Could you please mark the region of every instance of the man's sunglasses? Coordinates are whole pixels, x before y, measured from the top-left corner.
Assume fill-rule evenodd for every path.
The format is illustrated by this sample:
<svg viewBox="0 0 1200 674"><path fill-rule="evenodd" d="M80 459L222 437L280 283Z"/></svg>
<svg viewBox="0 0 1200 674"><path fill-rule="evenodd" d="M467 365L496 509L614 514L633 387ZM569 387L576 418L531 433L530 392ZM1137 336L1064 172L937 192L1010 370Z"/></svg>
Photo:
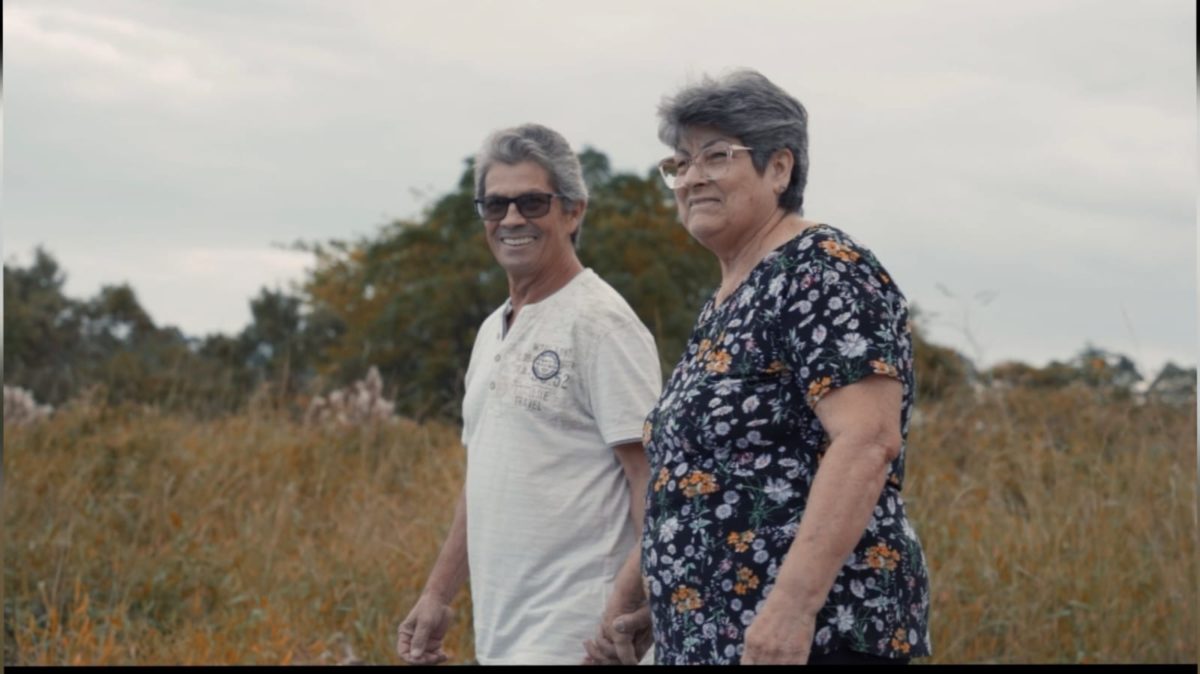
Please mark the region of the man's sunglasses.
<svg viewBox="0 0 1200 674"><path fill-rule="evenodd" d="M563 198L561 194L539 193L530 192L512 198L497 196L491 196L474 200L478 214L485 220L492 221L498 221L504 219L508 212L510 204L515 203L521 216L528 218L536 218L544 216L549 212L553 197Z"/></svg>

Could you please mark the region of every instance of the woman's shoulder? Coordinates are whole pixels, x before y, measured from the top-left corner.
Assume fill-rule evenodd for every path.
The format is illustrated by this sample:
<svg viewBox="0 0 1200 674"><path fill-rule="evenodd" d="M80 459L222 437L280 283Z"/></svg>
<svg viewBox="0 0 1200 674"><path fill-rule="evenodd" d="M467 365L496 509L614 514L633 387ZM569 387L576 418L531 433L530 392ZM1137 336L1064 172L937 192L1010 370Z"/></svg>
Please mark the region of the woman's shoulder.
<svg viewBox="0 0 1200 674"><path fill-rule="evenodd" d="M844 230L826 223L814 223L798 234L782 251L795 262L818 262L824 264L833 264L842 263L846 266L852 266L875 272L882 271L882 265L872 250L857 238Z"/></svg>
<svg viewBox="0 0 1200 674"><path fill-rule="evenodd" d="M869 248L852 235L844 230L826 223L812 223L799 233L786 247L796 252L803 252L807 254L823 253L837 257L843 257L853 252L858 255L871 254Z"/></svg>

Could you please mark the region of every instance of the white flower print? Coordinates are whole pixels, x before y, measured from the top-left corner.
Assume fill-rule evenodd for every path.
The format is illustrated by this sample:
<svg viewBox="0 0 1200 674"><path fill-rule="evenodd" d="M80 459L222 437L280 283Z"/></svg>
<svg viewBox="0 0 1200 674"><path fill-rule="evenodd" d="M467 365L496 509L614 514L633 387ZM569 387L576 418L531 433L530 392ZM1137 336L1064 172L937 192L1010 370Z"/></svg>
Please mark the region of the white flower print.
<svg viewBox="0 0 1200 674"><path fill-rule="evenodd" d="M672 540L679 531L680 525L678 521L675 517L671 517L662 523L659 530L659 540L664 543ZM662 561L666 562L668 560L664 554Z"/></svg>
<svg viewBox="0 0 1200 674"><path fill-rule="evenodd" d="M832 630L827 626L820 629L815 636L815 644L822 646L828 644L832 635Z"/></svg>
<svg viewBox="0 0 1200 674"><path fill-rule="evenodd" d="M729 433L731 426L726 422L720 422L714 426L714 430L717 435L722 436L726 435Z"/></svg>
<svg viewBox="0 0 1200 674"><path fill-rule="evenodd" d="M790 499L794 494L792 486L788 481L781 478L773 478L768 481L764 491L769 498L777 503L783 503Z"/></svg>
<svg viewBox="0 0 1200 674"><path fill-rule="evenodd" d="M751 413L759 407L759 401L757 396L751 396L742 402L742 411L748 414Z"/></svg>
<svg viewBox="0 0 1200 674"><path fill-rule="evenodd" d="M812 337L815 344L822 344L826 338L827 332L824 324L820 324L813 330Z"/></svg>
<svg viewBox="0 0 1200 674"><path fill-rule="evenodd" d="M730 504L725 503L718 506L715 511L716 517L720 520L728 519L734 512Z"/></svg>
<svg viewBox="0 0 1200 674"><path fill-rule="evenodd" d="M838 605L836 615L830 619L830 622L836 626L839 632L846 632L852 629L854 625L854 616L850 606Z"/></svg>
<svg viewBox="0 0 1200 674"><path fill-rule="evenodd" d="M857 358L866 352L868 345L867 340L857 333L851 332L842 339L837 342L838 351L843 356L849 358Z"/></svg>

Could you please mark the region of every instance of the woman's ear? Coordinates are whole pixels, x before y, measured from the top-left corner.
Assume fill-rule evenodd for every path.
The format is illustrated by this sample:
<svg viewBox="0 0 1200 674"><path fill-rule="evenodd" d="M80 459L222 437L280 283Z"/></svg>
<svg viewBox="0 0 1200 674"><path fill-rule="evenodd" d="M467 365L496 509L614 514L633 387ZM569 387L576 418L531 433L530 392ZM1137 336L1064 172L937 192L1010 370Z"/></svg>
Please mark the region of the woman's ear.
<svg viewBox="0 0 1200 674"><path fill-rule="evenodd" d="M782 148L773 153L768 163L769 176L775 187L776 193L782 193L790 182L792 171L795 161L791 150L787 148Z"/></svg>

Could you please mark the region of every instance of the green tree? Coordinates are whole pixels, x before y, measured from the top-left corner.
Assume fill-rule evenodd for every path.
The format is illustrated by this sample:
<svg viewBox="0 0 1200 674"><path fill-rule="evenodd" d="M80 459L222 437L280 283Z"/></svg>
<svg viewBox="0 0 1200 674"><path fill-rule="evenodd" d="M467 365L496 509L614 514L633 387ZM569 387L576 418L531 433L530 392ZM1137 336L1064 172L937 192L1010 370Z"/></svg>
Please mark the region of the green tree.
<svg viewBox="0 0 1200 674"><path fill-rule="evenodd" d="M6 382L15 382L31 391L39 401L60 404L78 384L78 374L73 368L70 356L78 349L80 337L81 307L61 292L67 276L52 256L39 246L30 265L24 268L6 263L4 267L4 365Z"/></svg>

